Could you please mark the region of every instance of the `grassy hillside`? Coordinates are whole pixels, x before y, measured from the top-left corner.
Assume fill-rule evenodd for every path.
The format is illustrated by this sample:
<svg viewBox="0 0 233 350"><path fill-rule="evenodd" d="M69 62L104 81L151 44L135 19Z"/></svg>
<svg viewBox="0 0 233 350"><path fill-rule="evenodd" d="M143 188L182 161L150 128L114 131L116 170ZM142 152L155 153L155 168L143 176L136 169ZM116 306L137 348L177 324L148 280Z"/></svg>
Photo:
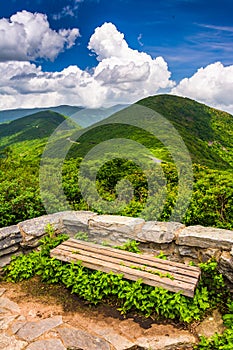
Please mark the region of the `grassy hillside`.
<svg viewBox="0 0 233 350"><path fill-rule="evenodd" d="M0 124L0 147L2 148L19 142L32 140L43 139L48 137L62 122L66 120L64 116L55 112L49 111L39 112L35 114L31 115L6 123Z"/></svg>
<svg viewBox="0 0 233 350"><path fill-rule="evenodd" d="M228 168L229 165L233 167L233 116L225 112L217 110L187 98L169 95L157 95L159 96L150 97L139 101L138 104L152 109L161 114L171 122L179 132L186 144L191 154L193 161L213 167L213 168L220 167Z"/></svg>
<svg viewBox="0 0 233 350"><path fill-rule="evenodd" d="M192 161L212 168L227 169L233 166L233 116L227 113L219 111L189 99L170 95L158 95L141 100L137 103L159 113L172 123L181 136L187 147L190 153ZM129 138L138 142L144 145L152 151L156 157L164 161L171 161L171 156L165 146L148 132L140 128L137 128L130 125L118 124L113 124L125 113L124 110L115 114L104 120L104 123L99 122L95 124L83 135L79 139L80 145L74 145L70 151L70 157L77 156L83 156L94 146L106 140L117 138ZM105 125L107 121L111 125ZM142 126L143 124L143 116L142 118Z"/></svg>
<svg viewBox="0 0 233 350"><path fill-rule="evenodd" d="M121 151L122 159L114 159L101 166L97 175L96 182L97 191L102 198L106 200L106 209L109 202L114 202L118 196L116 188L120 180L124 179L130 181L133 187L133 197L127 205L120 208L117 214L132 216L140 216L143 209L145 220L168 220L176 203L179 185L178 180L178 171L167 148L149 132L142 128L124 124L126 110L113 114L105 120L101 121L90 127L82 130L82 136L78 126L73 135L73 130L65 130L57 135L55 142L55 155L53 145L49 154L52 159L48 160L48 173L57 174L57 160L64 149L71 147L63 166L63 189L69 203L76 210L94 210L100 213L109 211L97 206L92 206L85 202L79 187L79 167L83 157L95 146L106 140L121 138L125 139L129 138L144 146L152 152L155 157L163 161L161 165L167 183L166 190L166 200L160 216L157 218L157 198L148 199L148 187L147 178L140 166L126 159L128 155ZM188 99L169 95L159 95L142 100L137 103L160 113L173 124L184 140L194 163L193 167L194 177L192 200L182 220L186 225L197 224L229 228L233 228L233 182L232 178L233 132L233 116ZM70 123L63 115L50 111L45 111L0 125L0 226L5 226L46 213L40 195L39 173L40 158L51 134L64 121ZM49 181L48 197L54 202L54 211L62 210L59 199L52 194ZM95 119L96 115L91 115L87 112L86 117L90 121ZM91 171L97 167L94 161L90 161ZM137 156L138 150L132 148L132 152ZM122 124L115 124L121 116ZM87 180L86 186L90 189L91 183ZM100 112L97 116L102 118L104 114ZM143 126L144 115L139 124ZM120 187L124 191L124 182ZM56 188L56 180L53 184Z"/></svg>

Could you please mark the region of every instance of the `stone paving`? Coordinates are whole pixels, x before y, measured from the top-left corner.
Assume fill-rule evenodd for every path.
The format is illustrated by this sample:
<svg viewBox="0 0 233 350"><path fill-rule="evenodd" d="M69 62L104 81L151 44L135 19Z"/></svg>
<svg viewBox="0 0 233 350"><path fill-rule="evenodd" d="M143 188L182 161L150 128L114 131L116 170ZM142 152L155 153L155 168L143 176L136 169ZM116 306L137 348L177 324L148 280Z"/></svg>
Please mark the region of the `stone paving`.
<svg viewBox="0 0 233 350"><path fill-rule="evenodd" d="M0 288L0 349L3 350L95 350L141 350L184 349L190 349L189 345L196 342L195 337L187 331L183 330L179 330L170 325L166 325L166 333L162 332L160 327L164 326L154 324L150 329L146 330L143 338L141 335L136 339L132 340L127 338L127 331L124 331L124 321L118 332L110 327L101 327L90 319L90 328L86 331L71 326L65 322L61 315L53 316L35 321L31 320L30 315L26 316L21 315L20 306L5 296L6 292L5 288Z"/></svg>

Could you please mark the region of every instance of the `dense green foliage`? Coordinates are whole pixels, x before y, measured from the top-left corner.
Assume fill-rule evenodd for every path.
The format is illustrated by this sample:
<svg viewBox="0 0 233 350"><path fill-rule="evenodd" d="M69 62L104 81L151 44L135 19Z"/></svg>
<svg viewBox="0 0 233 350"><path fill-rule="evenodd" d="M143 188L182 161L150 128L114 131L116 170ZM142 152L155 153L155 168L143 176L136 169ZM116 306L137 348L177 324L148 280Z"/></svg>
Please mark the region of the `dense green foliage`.
<svg viewBox="0 0 233 350"><path fill-rule="evenodd" d="M220 334L216 333L215 335L208 339L204 337L201 337L200 343L196 346L195 345L194 349L199 350L231 350L233 345L233 329L231 328L232 329L228 329L222 334Z"/></svg>
<svg viewBox="0 0 233 350"><path fill-rule="evenodd" d="M158 288L147 286L140 281L135 282L127 281L120 275L108 274L84 268L81 264L66 264L49 257L49 250L65 240L66 236L55 237L50 226L48 236L42 240L41 250L13 258L12 262L5 270L8 280L16 282L39 275L43 281L51 283L62 283L72 291L91 303L96 304L102 301L115 305L124 313L136 311L147 316L155 315L187 322L201 319L207 311L218 306L224 314L223 318L227 328L223 335L216 335L209 339L201 338L198 350L233 349L233 306L221 275L216 272L216 262L201 264L202 277L193 299ZM169 120L179 132L185 142L193 161L193 171L194 177L192 197L182 221L187 225L197 224L233 229L233 182L232 171L233 141L233 117L226 113L218 111L193 101L173 96L161 95L142 100L138 103L160 113ZM95 146L107 140L117 138L129 138L142 144L157 158L162 160L161 167L166 180L166 199L161 208L157 205L157 198L149 198L147 177L141 168L130 159L116 157L102 165L95 161L89 161L90 170L99 169L96 180L96 187L100 196L108 203L118 199L117 186L122 179L129 181L133 187L132 199L119 208L117 214L131 216L142 216L147 220L157 220L165 221L169 219L176 202L179 183L178 171L169 152L163 144L148 132L139 128L120 124L111 124L118 116L109 117L109 125L97 124L95 128L87 129L75 144L71 139L72 145L63 164L63 188L71 207L75 209L94 210L100 213L109 213L96 203L94 208L83 199L78 182L80 165L84 156ZM0 227L11 225L26 219L35 217L46 213L40 197L39 178L40 159L49 136L59 124L65 121L65 117L53 112L46 112L23 118L7 124L0 125ZM58 154L72 134L68 128L56 139ZM137 242L129 242L121 248L140 253ZM56 165L56 155L50 161ZM155 186L160 185L160 180L156 180ZM87 179L85 187L91 186ZM161 259L165 257L161 252ZM79 238L85 237L79 234Z"/></svg>

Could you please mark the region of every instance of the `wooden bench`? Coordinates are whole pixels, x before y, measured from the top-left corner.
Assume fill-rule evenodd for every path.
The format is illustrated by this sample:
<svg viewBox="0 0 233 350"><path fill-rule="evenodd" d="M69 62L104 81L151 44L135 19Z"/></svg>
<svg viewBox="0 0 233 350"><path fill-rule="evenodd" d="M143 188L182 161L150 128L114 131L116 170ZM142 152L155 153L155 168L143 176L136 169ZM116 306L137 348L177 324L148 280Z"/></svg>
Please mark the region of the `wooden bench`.
<svg viewBox="0 0 233 350"><path fill-rule="evenodd" d="M95 270L99 270L107 273L111 271L117 274L123 274L124 278L135 281L141 279L146 285L161 287L173 292L179 292L189 297L193 297L200 275L200 271L199 267L187 266L185 264L173 262L156 258L148 254L138 254L96 244L73 239L69 239L50 251L50 256L65 262L74 262L81 261L83 266Z"/></svg>

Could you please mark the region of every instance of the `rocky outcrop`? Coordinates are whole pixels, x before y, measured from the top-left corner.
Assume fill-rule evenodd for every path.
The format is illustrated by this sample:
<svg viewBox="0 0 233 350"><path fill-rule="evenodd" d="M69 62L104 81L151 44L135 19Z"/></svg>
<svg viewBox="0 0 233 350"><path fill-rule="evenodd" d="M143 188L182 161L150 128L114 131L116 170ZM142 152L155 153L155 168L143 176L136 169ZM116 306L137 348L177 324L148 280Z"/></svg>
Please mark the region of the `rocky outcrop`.
<svg viewBox="0 0 233 350"><path fill-rule="evenodd" d="M118 245L133 239L141 242L141 248L156 255L162 250L167 257L171 260L187 263L191 260L195 262L199 262L206 261L213 256L219 263L219 271L233 284L233 231L208 227L198 226L185 227L183 224L175 222L161 222L153 221L145 222L144 219L112 215L101 215L88 211L67 211L43 216L38 218L27 220L16 225L0 229L0 267L4 266L10 262L11 256L22 252L24 253L38 246L40 240L46 233L46 226L50 223L57 232L66 232L72 237L81 232L85 232L88 236L89 240L98 243L103 243L113 245Z"/></svg>

